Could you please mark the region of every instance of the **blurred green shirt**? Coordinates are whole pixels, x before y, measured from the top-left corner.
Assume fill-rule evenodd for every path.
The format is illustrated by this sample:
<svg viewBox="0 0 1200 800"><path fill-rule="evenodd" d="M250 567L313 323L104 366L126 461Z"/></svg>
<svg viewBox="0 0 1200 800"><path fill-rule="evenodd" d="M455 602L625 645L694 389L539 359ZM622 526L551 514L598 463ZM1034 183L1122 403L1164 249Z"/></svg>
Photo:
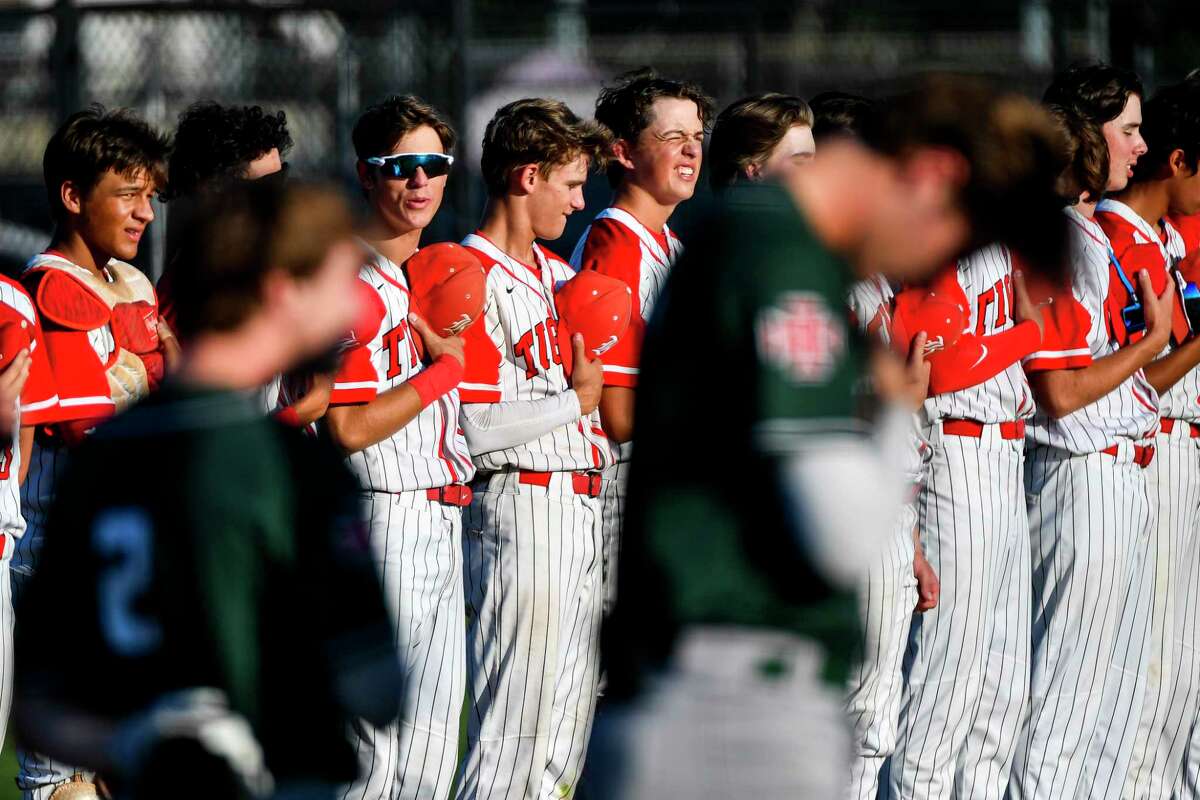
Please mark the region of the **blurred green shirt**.
<svg viewBox="0 0 1200 800"><path fill-rule="evenodd" d="M356 482L335 450L269 419L243 394L170 386L101 428L73 454L48 522L42 558L18 609L17 681L64 704L114 721L147 707L169 691L200 686L224 690L232 708L250 720L276 779L350 780L356 775L356 758L344 735L348 721L335 698L333 677L341 661L393 652L393 637L369 551Z"/></svg>
<svg viewBox="0 0 1200 800"><path fill-rule="evenodd" d="M846 265L817 242L786 191L775 185L748 184L729 189L722 209L687 246L684 257L672 272L646 335L637 396L636 429L629 498L629 540L644 560L624 574L625 612L670 620L671 624L725 624L789 630L822 642L830 656L831 675L843 674L859 634L852 594L836 591L817 573L802 548L804 517L787 499L780 465L816 437L865 431L855 412L854 386L863 369L864 351L849 323L844 300L851 276Z"/></svg>

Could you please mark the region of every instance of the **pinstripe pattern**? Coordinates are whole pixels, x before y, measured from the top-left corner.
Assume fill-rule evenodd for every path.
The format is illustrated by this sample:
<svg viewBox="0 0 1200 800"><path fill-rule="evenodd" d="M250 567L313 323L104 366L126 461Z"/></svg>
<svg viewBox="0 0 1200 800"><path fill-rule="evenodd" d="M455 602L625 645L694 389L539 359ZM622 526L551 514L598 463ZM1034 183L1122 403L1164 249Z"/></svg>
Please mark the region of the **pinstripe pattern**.
<svg viewBox="0 0 1200 800"><path fill-rule="evenodd" d="M902 659L917 597L917 584L913 572L914 545L913 531L917 523L916 507L905 505L893 535L883 553L870 567L866 579L859 588L859 606L863 624L861 661L848 680L846 708L853 733L855 753L851 766L851 778L846 797L852 800L876 800L881 768L896 746L898 720L900 708Z"/></svg>
<svg viewBox="0 0 1200 800"><path fill-rule="evenodd" d="M1011 329L1015 324L1012 316L1011 257L1007 248L994 244L973 252L957 263L957 280L969 312L966 330L989 335ZM927 420L955 418L994 423L1029 417L1033 412L1032 395L1024 372L1019 363L1014 363L1006 369L983 383L959 391L931 396L924 403L923 412Z"/></svg>
<svg viewBox="0 0 1200 800"><path fill-rule="evenodd" d="M557 316L554 304L554 287L557 282L568 280L575 274L567 264L534 245L540 275L535 274L531 267L515 262L482 236L471 234L461 243L474 251L485 265L494 264L487 273L488 296L482 322L500 354L499 389L502 401L539 399L563 393L570 388L557 347L570 347L569 342L555 344L547 338L557 334ZM586 470L604 469L614 461L610 445L601 428L598 409L577 423L562 426L530 442L490 453L473 454L476 467L482 470L498 470L513 467L538 471ZM516 347L527 336L534 342L530 365ZM540 348L548 344L551 352L541 353Z"/></svg>
<svg viewBox="0 0 1200 800"><path fill-rule="evenodd" d="M1098 452L1121 440L1139 439L1153 431L1159 416L1159 397L1140 368L1112 392L1086 406L1059 419L1054 419L1039 410L1026 431L1030 442L1081 455ZM1105 310L1110 284L1109 244L1106 235L1097 223L1068 208L1066 213L1071 223L1068 227L1073 295L1089 316L1090 324L1086 339L1092 358L1098 359L1117 351L1118 345L1110 336Z"/></svg>
<svg viewBox="0 0 1200 800"><path fill-rule="evenodd" d="M1075 455L1045 447L1031 447L1025 485L1030 511L1033 600L1031 703L1021 734L1009 792L1013 799L1088 797L1119 777L1100 773L1102 753L1119 754L1136 728L1149 638L1150 578L1146 556L1154 515L1144 470L1133 463L1133 442L1124 440L1116 457L1098 453Z"/></svg>
<svg viewBox="0 0 1200 800"><path fill-rule="evenodd" d="M482 798L561 798L571 796L581 772L596 699L601 588L599 500L575 494L567 473L555 473L548 488L518 484L515 472L499 472L476 481L475 499L464 516L465 585L468 622L467 672L470 702L467 727L467 751L461 767L457 797L463 800Z"/></svg>
<svg viewBox="0 0 1200 800"><path fill-rule="evenodd" d="M341 800L374 800L378 798L419 798L429 800L446 798L454 776L463 693L465 689L465 658L461 510L425 499L423 492L387 493L369 492L370 538L391 615L396 622L398 651L405 670L405 704L398 723L379 730L359 721L354 727L360 766L360 781L343 790Z"/></svg>
<svg viewBox="0 0 1200 800"><path fill-rule="evenodd" d="M1122 798L1168 798L1181 771L1190 730L1200 698L1196 656L1196 618L1198 598L1191 583L1196 570L1196 535L1200 520L1200 440L1191 438L1187 425L1177 424L1170 434L1158 433L1155 460L1146 471L1152 499L1158 513L1152 532L1150 552L1154 555L1150 654L1143 711L1132 743L1132 752Z"/></svg>
<svg viewBox="0 0 1200 800"><path fill-rule="evenodd" d="M618 574L625 510L626 493L628 482L628 461L620 460L603 472L603 489L600 497L602 520L602 570L603 592L603 612L606 617L615 604L617 595Z"/></svg>
<svg viewBox="0 0 1200 800"><path fill-rule="evenodd" d="M939 606L914 619L904 663L905 683L899 722L899 740L892 760L884 795L897 798L954 797L1000 797L1012 758L1016 724L1027 693L1028 619L1028 530L1022 494L1023 441L1002 439L997 427L986 427L981 438L943 436L936 425L929 433L933 453L926 484L918 499L918 516L924 553L942 583Z"/></svg>
<svg viewBox="0 0 1200 800"><path fill-rule="evenodd" d="M459 392L452 390L428 405L408 424L385 439L350 455L347 462L364 487L378 492L401 492L449 485L458 482L469 482L474 473L464 437L457 423L459 414ZM371 261L360 270L360 279L375 290L384 306L385 314L373 339L366 345L375 370L377 392L382 393L409 381L425 369L425 364L416 358L415 334L407 326L410 303L405 274L399 267L379 253L373 253ZM404 338L388 341L388 333L397 329L404 330ZM400 351L400 355L389 350L389 344ZM397 368L389 375L392 363Z"/></svg>
<svg viewBox="0 0 1200 800"><path fill-rule="evenodd" d="M1173 789L1173 796L1185 800L1197 800L1200 796L1200 717L1200 703L1193 701L1190 710L1193 716L1189 726L1184 728L1183 735L1187 738L1185 760L1182 769L1175 779ZM1187 587L1181 589L1192 602L1186 607L1184 624L1193 637L1200 638L1196 633L1200 628L1200 605L1197 601L1200 596L1200 536L1193 536L1191 545L1185 557L1183 574ZM1194 640L1181 642L1181 655L1190 652L1191 658L1187 663L1191 673L1185 678L1192 689L1200 684L1200 642Z"/></svg>

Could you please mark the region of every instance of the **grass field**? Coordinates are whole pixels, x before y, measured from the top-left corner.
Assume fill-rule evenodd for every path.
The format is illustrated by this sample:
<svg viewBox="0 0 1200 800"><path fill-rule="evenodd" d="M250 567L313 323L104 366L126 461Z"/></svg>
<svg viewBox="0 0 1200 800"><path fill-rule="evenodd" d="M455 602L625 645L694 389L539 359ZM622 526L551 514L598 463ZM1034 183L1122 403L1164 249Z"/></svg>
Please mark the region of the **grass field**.
<svg viewBox="0 0 1200 800"><path fill-rule="evenodd" d="M15 785L16 765L15 754L10 742L6 742L3 750L0 754L0 800L19 800L20 794Z"/></svg>

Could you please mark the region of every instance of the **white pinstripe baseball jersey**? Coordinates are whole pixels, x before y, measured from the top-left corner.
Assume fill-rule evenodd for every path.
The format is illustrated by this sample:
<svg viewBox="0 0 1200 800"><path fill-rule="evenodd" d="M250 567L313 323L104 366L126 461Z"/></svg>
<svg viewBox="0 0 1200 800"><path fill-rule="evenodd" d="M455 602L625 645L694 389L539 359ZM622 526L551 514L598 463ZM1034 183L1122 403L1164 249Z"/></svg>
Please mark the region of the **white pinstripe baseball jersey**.
<svg viewBox="0 0 1200 800"><path fill-rule="evenodd" d="M636 292L630 328L615 347L605 353L605 385L636 387L641 344L645 326L671 269L683 252L682 242L665 224L661 233L653 233L628 211L611 206L599 213L580 238L570 258L570 264L575 270L592 269L624 281Z"/></svg>
<svg viewBox="0 0 1200 800"><path fill-rule="evenodd" d="M458 391L452 390L424 408L415 419L388 438L351 455L348 462L365 489L392 493L445 486L470 481L475 471L458 421L460 407ZM367 342L354 341L346 352L331 392L330 405L343 405L369 402L379 394L409 381L426 368L418 354L417 334L409 326L410 297L406 275L400 267L379 253L373 253L371 259L360 269L359 278L376 293L379 303L372 303L379 323L372 319L373 337Z"/></svg>
<svg viewBox="0 0 1200 800"><path fill-rule="evenodd" d="M1093 361L1115 352L1120 346L1111 334L1108 321L1108 300L1112 275L1109 242L1099 224L1068 207L1072 292L1056 295L1054 312L1047 324L1042 348L1027 359L1024 366L1030 371L1085 367ZM1096 401L1059 419L1054 419L1039 411L1027 429L1027 437L1031 442L1079 454L1098 452L1123 439L1141 440L1156 430L1159 413L1159 396L1139 369L1112 392Z"/></svg>
<svg viewBox="0 0 1200 800"><path fill-rule="evenodd" d="M463 403L473 403L538 400L570 390L559 348L571 346L569 342L557 342L557 313L554 300L556 285L571 278L575 274L568 264L534 243L533 250L538 264L528 266L510 257L482 235L472 233L461 242L478 256L487 273L487 298L482 322L471 327L465 334L467 359L465 375L460 391ZM571 471L604 469L614 461L609 442L601 427L598 409L590 415L556 429L528 443L493 452L471 454L480 470L516 468L538 471Z"/></svg>
<svg viewBox="0 0 1200 800"><path fill-rule="evenodd" d="M994 244L976 251L959 261L952 281L948 278L934 285L939 292L950 294L956 289L961 293L957 300L969 310L966 331L983 337L1014 328L1012 293L1012 258L1006 247ZM921 412L925 422L931 424L940 419L967 419L985 423L995 423L1026 418L1033 414L1032 394L1019 362L1015 362L998 374L979 384L957 391L932 396L926 400Z"/></svg>
<svg viewBox="0 0 1200 800"><path fill-rule="evenodd" d="M1160 238L1155 228L1127 205L1113 199L1105 199L1097 206L1097 211L1105 214L1104 225L1120 222L1107 229L1115 249L1118 229L1122 239L1128 238L1135 245L1156 245L1166 269L1172 268L1187 255L1183 238L1167 219L1162 220L1166 240ZM1200 422L1200 366L1190 370L1176 383L1160 396L1160 413L1164 417ZM1172 345L1168 344L1161 355L1166 355L1171 351ZM1129 273L1131 281L1135 277Z"/></svg>

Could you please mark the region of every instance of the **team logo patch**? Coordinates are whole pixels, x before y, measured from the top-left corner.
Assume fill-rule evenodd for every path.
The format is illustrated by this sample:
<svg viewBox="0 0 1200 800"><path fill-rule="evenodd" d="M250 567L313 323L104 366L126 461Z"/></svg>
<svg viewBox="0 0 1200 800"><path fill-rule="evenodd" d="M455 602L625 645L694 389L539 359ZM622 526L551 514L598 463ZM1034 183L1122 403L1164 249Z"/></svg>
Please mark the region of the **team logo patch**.
<svg viewBox="0 0 1200 800"><path fill-rule="evenodd" d="M827 379L841 358L845 348L845 334L838 320L820 296L809 291L784 294L777 304L763 311L756 323L758 346L764 360L782 369L797 383L819 383Z"/></svg>

